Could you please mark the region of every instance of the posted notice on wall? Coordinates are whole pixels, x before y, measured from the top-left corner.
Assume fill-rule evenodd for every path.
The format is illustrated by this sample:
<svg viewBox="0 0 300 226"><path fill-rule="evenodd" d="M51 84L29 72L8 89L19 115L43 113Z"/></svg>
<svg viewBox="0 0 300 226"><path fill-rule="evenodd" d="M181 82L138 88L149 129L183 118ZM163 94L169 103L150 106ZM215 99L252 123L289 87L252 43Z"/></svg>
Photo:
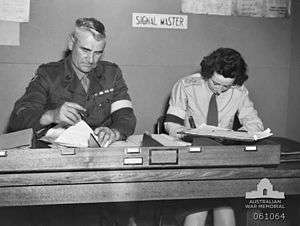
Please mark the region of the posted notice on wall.
<svg viewBox="0 0 300 226"><path fill-rule="evenodd" d="M241 16L262 17L272 17L274 18L278 17L283 18L290 16L291 0L181 0L181 6L182 12L186 13L205 14Z"/></svg>
<svg viewBox="0 0 300 226"><path fill-rule="evenodd" d="M1 21L0 19L0 45L19 46L20 44L20 25L18 22L6 21Z"/></svg>
<svg viewBox="0 0 300 226"><path fill-rule="evenodd" d="M138 13L133 13L132 16L132 26L134 27L147 28L156 28L177 29L187 29L188 27L188 19L187 15L182 15L162 14L158 14Z"/></svg>
<svg viewBox="0 0 300 226"><path fill-rule="evenodd" d="M29 21L30 1L31 0L0 0L0 20L18 22L27 22Z"/></svg>

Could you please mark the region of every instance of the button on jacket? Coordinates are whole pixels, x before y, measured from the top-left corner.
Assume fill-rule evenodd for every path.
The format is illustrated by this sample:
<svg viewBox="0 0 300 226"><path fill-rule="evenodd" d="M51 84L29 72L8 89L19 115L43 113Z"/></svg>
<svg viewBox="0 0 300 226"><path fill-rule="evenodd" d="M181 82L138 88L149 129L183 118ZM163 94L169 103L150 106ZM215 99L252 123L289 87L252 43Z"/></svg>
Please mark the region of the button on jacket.
<svg viewBox="0 0 300 226"><path fill-rule="evenodd" d="M116 64L105 61L99 61L97 67L87 74L90 82L88 91L86 92L71 65L71 57L69 56L61 61L41 65L38 69L35 76L32 80L27 88L25 93L16 103L13 110L8 127L8 132L29 128L33 128L35 131L44 128L39 122L42 115L48 110L55 109L67 102L74 102L79 104L87 110L86 115L86 121L93 129L100 126L106 126L112 128L118 129L121 134L126 137L134 133L136 122L136 118L134 114L130 97L128 93L128 89L124 80L120 69Z"/></svg>

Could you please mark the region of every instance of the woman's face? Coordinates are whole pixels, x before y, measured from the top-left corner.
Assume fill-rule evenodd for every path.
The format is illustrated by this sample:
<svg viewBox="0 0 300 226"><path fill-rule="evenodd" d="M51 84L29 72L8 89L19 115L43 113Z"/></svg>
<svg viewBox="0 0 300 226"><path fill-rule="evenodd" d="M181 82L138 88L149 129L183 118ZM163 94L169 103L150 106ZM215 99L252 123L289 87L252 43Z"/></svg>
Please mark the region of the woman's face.
<svg viewBox="0 0 300 226"><path fill-rule="evenodd" d="M213 76L209 79L208 80L208 85L212 92L216 94L219 94L226 91L232 87L234 80L234 78L226 78L223 76L215 72L214 72Z"/></svg>

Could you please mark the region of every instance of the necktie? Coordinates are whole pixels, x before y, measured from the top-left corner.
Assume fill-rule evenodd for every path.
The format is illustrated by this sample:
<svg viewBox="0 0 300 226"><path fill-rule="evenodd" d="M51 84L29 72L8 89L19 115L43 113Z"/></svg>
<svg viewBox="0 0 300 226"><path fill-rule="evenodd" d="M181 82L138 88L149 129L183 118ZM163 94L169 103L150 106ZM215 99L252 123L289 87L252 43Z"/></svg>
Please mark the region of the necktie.
<svg viewBox="0 0 300 226"><path fill-rule="evenodd" d="M88 75L84 75L81 79L81 83L83 87L86 92L87 93L89 86L89 80L87 76Z"/></svg>
<svg viewBox="0 0 300 226"><path fill-rule="evenodd" d="M208 112L207 117L207 125L218 126L218 111L216 99L216 94L213 94L211 97L209 104Z"/></svg>

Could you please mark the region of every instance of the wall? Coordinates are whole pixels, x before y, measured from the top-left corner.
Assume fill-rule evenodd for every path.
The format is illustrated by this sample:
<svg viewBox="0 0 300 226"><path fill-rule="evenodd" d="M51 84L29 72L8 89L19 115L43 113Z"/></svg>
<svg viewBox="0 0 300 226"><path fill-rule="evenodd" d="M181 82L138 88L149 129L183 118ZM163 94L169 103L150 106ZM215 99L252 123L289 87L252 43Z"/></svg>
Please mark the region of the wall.
<svg viewBox="0 0 300 226"><path fill-rule="evenodd" d="M294 15L292 22L292 32L291 43L292 47L291 52L291 68L290 77L289 94L288 111L287 136L293 139L300 141L300 129L299 131L300 125L299 115L300 109L300 88L299 90L300 82L300 41L299 43L300 37L300 1L293 1L293 11Z"/></svg>
<svg viewBox="0 0 300 226"><path fill-rule="evenodd" d="M0 102L1 106L0 115L0 129L3 131L15 100L20 97L38 65L46 62L58 60L66 46L66 38L72 27L74 21L77 17L86 16L96 17L102 20L107 27L108 43L105 54L105 59L115 62L121 67L128 84L138 119L136 132L140 133L146 130L151 131L158 117L163 113L172 85L181 77L198 70L201 59L211 51L221 46L234 48L241 52L249 66L249 79L246 84L266 127L270 127L276 135L287 136L287 114L289 91L289 85L291 38L291 19L281 19L217 16L188 14L188 30L144 29L131 28L131 18L132 12L180 14L180 0L117 0L112 1L108 0L81 0L49 0L45 1L31 0L30 22L21 24L21 45L17 47L0 46Z"/></svg>

